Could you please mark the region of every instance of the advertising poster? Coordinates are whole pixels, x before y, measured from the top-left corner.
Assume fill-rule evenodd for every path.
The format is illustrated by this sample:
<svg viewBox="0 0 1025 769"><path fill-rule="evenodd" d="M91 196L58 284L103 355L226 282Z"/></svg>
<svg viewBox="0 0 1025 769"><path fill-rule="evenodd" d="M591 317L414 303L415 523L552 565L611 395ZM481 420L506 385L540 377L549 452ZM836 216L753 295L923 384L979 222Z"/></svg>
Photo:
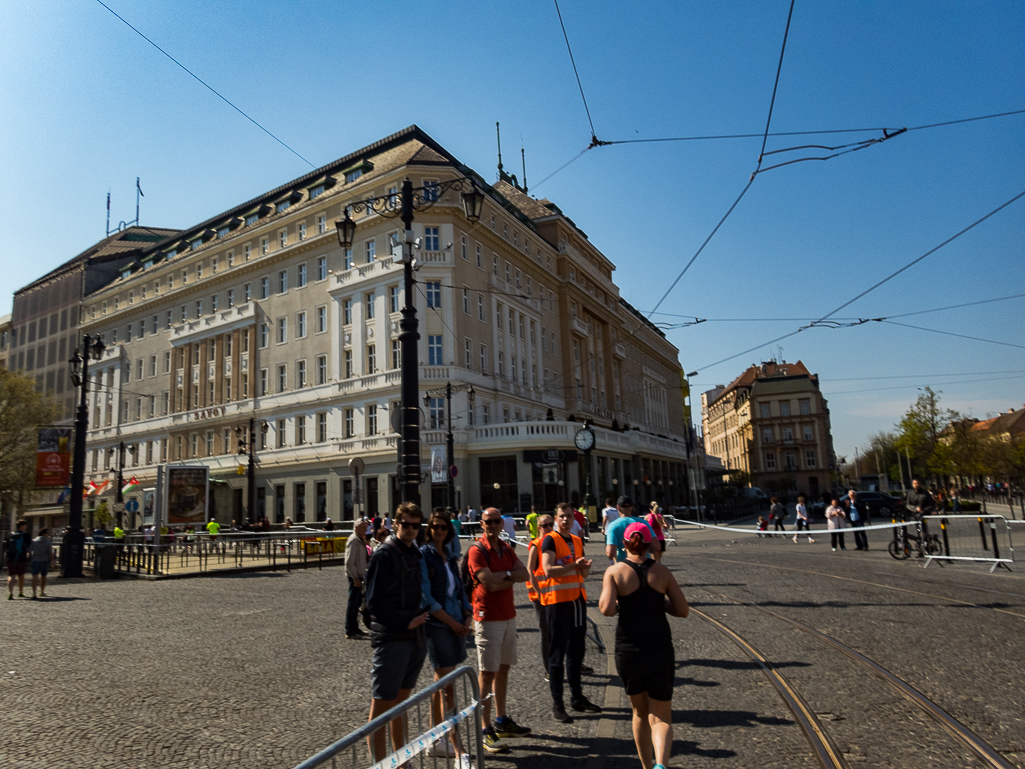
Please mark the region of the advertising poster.
<svg viewBox="0 0 1025 769"><path fill-rule="evenodd" d="M446 453L446 446L431 446L431 475L432 483L447 483Z"/></svg>
<svg viewBox="0 0 1025 769"><path fill-rule="evenodd" d="M156 490L151 488L143 490L143 524L147 526L154 525L155 500Z"/></svg>
<svg viewBox="0 0 1025 769"><path fill-rule="evenodd" d="M200 528L207 523L208 496L208 468L197 466L168 466L167 471L167 525L190 524Z"/></svg>
<svg viewBox="0 0 1025 769"><path fill-rule="evenodd" d="M70 473L70 441L72 432L71 428L57 428L45 427L38 430L36 473L35 486L40 487L62 487L68 485Z"/></svg>

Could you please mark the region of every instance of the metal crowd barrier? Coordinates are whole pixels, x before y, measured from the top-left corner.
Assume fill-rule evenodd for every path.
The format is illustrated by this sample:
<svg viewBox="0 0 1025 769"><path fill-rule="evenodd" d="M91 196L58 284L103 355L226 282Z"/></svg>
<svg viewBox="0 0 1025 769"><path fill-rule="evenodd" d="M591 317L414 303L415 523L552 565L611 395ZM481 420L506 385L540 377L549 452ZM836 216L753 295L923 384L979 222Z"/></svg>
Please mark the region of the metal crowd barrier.
<svg viewBox="0 0 1025 769"><path fill-rule="evenodd" d="M416 710L416 728L418 735L402 746L392 746L392 753L385 759L371 765L368 769L390 769L398 766L447 767L450 759L434 756L431 747L436 744L444 744L450 732L456 731L463 747L477 769L483 769L484 765L480 697L476 674L471 667L463 665L366 724L294 767L294 769L311 769L328 766L334 769L341 765L354 768L368 766L372 760L365 740L382 728L391 739L388 724L398 718L405 720L405 734L409 733L410 720L407 714L412 710ZM454 688L454 705L442 722L431 725L431 700L434 695L442 696L442 690L450 685ZM425 705L427 710L426 721L423 712ZM461 679L462 687L455 685Z"/></svg>
<svg viewBox="0 0 1025 769"><path fill-rule="evenodd" d="M941 544L941 553L926 553L926 567L933 561L963 561L991 563L991 573L1001 566L1009 569L1009 564L1014 562L1014 555L1011 528L1005 516L999 515L935 515L925 517L923 523L930 536L935 534L939 536Z"/></svg>

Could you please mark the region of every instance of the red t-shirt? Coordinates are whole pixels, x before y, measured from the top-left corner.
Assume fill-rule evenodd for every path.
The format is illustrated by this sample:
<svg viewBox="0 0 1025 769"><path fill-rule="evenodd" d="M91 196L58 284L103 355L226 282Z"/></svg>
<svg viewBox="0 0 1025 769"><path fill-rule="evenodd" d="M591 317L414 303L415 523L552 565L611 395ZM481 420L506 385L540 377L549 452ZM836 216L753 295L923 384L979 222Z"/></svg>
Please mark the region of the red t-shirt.
<svg viewBox="0 0 1025 769"><path fill-rule="evenodd" d="M516 617L513 586L510 582L510 588L493 592L487 591L481 583L475 586L472 597L473 616L476 621L505 621ZM474 574L483 568L487 568L494 574L502 573L507 570L514 571L521 562L511 547L500 541L495 549L490 547L486 536L481 538L468 550L468 565L470 573ZM487 553L480 551L483 546Z"/></svg>

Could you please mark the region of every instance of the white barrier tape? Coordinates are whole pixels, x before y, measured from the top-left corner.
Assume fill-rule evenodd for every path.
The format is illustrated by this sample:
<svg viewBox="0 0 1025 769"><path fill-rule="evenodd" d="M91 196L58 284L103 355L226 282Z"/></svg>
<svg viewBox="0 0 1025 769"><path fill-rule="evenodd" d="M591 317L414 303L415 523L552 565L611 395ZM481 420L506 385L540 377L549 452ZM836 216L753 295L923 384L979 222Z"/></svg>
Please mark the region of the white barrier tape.
<svg viewBox="0 0 1025 769"><path fill-rule="evenodd" d="M461 711L410 743L404 746L386 758L367 769L394 769L418 755L445 736L460 722L472 714L479 703L473 702Z"/></svg>
<svg viewBox="0 0 1025 769"><path fill-rule="evenodd" d="M694 521L680 521L680 523L696 526L701 528L740 533L769 535L776 534L805 534L809 531L817 533L832 531L842 531L851 530L864 531L888 529L910 526L914 527L918 525L918 521L911 521L894 523L878 524L856 527L848 524L841 529L811 529L798 531L794 528L788 529L781 532L770 529L745 528L711 525ZM945 516L931 516L926 519L927 525L935 521L936 526L940 524L940 519Z"/></svg>

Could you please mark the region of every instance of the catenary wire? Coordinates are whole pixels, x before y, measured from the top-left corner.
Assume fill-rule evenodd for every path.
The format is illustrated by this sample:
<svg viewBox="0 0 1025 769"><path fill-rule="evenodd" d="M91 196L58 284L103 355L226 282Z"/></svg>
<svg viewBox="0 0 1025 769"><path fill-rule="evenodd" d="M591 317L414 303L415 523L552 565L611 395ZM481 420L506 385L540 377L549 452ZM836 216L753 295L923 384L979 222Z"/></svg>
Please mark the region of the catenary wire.
<svg viewBox="0 0 1025 769"><path fill-rule="evenodd" d="M312 168L316 166L242 110L157 44L101 0L95 0L102 6L155 48L224 102L283 147Z"/></svg>
<svg viewBox="0 0 1025 769"><path fill-rule="evenodd" d="M591 117L582 85L570 44L561 11L559 7L558 0L554 0L555 5L562 30L573 69L576 78L591 130L592 139L592 143L597 143L593 121Z"/></svg>
<svg viewBox="0 0 1025 769"><path fill-rule="evenodd" d="M988 339L929 328L923 327L886 320L881 320L881 322L896 326L961 338L965 339L1021 349L1025 349L1025 345L1018 344Z"/></svg>
<svg viewBox="0 0 1025 769"><path fill-rule="evenodd" d="M828 394L830 398L839 395L894 390L909 389L921 386L913 383L902 385L881 387L877 388L868 388L864 389L832 391ZM1018 376L1005 376L1000 377L942 382L934 383L938 386L944 386L960 384L986 383L1009 380L1015 380L1021 378Z"/></svg>

